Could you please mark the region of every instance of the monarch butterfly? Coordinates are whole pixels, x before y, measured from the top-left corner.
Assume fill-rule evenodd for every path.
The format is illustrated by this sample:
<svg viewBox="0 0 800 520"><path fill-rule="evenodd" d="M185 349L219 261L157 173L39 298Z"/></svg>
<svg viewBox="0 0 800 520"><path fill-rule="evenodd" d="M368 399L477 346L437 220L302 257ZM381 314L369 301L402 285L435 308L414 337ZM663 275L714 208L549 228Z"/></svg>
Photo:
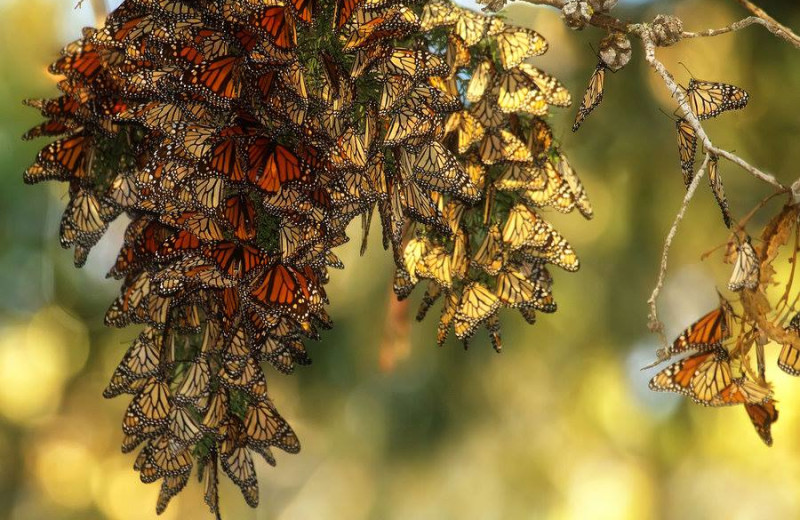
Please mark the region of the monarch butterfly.
<svg viewBox="0 0 800 520"><path fill-rule="evenodd" d="M496 104L490 101L489 96L486 96L476 103L470 108L469 112L480 124L486 128L495 128L503 126L506 124L506 117L501 111L497 110Z"/></svg>
<svg viewBox="0 0 800 520"><path fill-rule="evenodd" d="M442 246L434 246L428 248L422 257L417 263L415 270L418 277L421 278L431 279L444 289L450 289L452 286L451 263L451 257Z"/></svg>
<svg viewBox="0 0 800 520"><path fill-rule="evenodd" d="M190 85L200 87L203 94L209 95L209 100L223 107L227 106L232 101L239 98L242 88L241 70L244 65L241 57L233 56L226 56L209 62L203 62L188 71L184 76L184 81Z"/></svg>
<svg viewBox="0 0 800 520"><path fill-rule="evenodd" d="M220 373L220 383L226 386L230 389L235 389L244 393L251 398L253 402L267 400L267 390L265 377L258 363L245 351L245 359L238 358L231 356L227 361L225 367Z"/></svg>
<svg viewBox="0 0 800 520"><path fill-rule="evenodd" d="M711 154L708 164L709 183L715 198L721 210L724 223L727 228L731 227L732 220L729 212L727 200L724 191L723 183L718 171L718 156Z"/></svg>
<svg viewBox="0 0 800 520"><path fill-rule="evenodd" d="M402 37L419 27L419 20L412 10L402 5L391 8L383 14L361 24L357 28L351 35L344 45L344 50L355 50L373 44L378 41Z"/></svg>
<svg viewBox="0 0 800 520"><path fill-rule="evenodd" d="M210 370L208 362L204 357L198 356L190 365L184 376L183 380L175 391L174 399L178 402L190 402L195 401L209 394L209 386L211 378Z"/></svg>
<svg viewBox="0 0 800 520"><path fill-rule="evenodd" d="M476 202L479 197L478 190L467 173L452 153L439 142L434 141L414 155L408 154L410 158L410 169L419 184L437 192L449 194L466 201Z"/></svg>
<svg viewBox="0 0 800 520"><path fill-rule="evenodd" d="M591 219L593 216L593 211L587 194L580 180L569 163L566 157L563 153L559 152L557 165L558 171L568 186L575 204L585 219ZM559 209L558 204L555 209Z"/></svg>
<svg viewBox="0 0 800 520"><path fill-rule="evenodd" d="M491 60L485 59L478 64L474 69L466 90L465 98L471 103L476 103L483 97L494 76L493 66Z"/></svg>
<svg viewBox="0 0 800 520"><path fill-rule="evenodd" d="M521 273L512 269L503 269L497 276L497 285L495 293L500 300L506 305L512 307L527 306L531 306L536 298L536 287Z"/></svg>
<svg viewBox="0 0 800 520"><path fill-rule="evenodd" d="M432 76L441 76L445 75L449 72L447 64L434 54L421 50L415 50L400 48L394 48L381 58L377 68L380 73L388 75L404 75L408 77L415 83L417 83Z"/></svg>
<svg viewBox="0 0 800 520"><path fill-rule="evenodd" d="M546 160L541 166L536 168L543 185L527 190L523 193L524 198L532 205L539 207L551 206L563 213L569 213L575 208L576 204L575 198L569 184L564 177L556 169L550 160Z"/></svg>
<svg viewBox="0 0 800 520"><path fill-rule="evenodd" d="M245 180L246 163L244 154L235 138L230 137L222 140L211 147L211 156L203 164L203 168L208 172L221 175L234 182L241 182Z"/></svg>
<svg viewBox="0 0 800 520"><path fill-rule="evenodd" d="M482 162L487 165L491 165L503 161L532 162L533 158L527 146L518 138L508 130L501 129L487 132L481 143L479 153Z"/></svg>
<svg viewBox="0 0 800 520"><path fill-rule="evenodd" d="M168 434L164 434L149 442L151 449L149 453L150 462L156 467L159 474L168 477L174 477L180 475L189 473L193 464L191 453L188 447L178 442Z"/></svg>
<svg viewBox="0 0 800 520"><path fill-rule="evenodd" d="M408 241L404 249L402 258L405 269L411 283L415 284L419 281L416 275L416 269L417 263L421 261L427 250L431 245L429 241L425 238L417 238L415 237Z"/></svg>
<svg viewBox="0 0 800 520"><path fill-rule="evenodd" d="M450 326L455 316L459 302L459 294L455 292L450 292L445 295L445 299L442 310L439 323L437 329L437 345L442 346L448 334Z"/></svg>
<svg viewBox="0 0 800 520"><path fill-rule="evenodd" d="M224 240L222 229L216 220L198 212L189 211L177 213L169 213L169 208L165 208L164 212L159 219L164 223L171 226L183 229L190 232L201 240L210 241Z"/></svg>
<svg viewBox="0 0 800 520"><path fill-rule="evenodd" d="M26 170L24 177L24 181L29 184L33 184L47 180L54 180L67 181L75 179L83 179L87 177L88 173L89 158L93 155L93 140L91 136L82 131L51 143L40 151L35 164Z"/></svg>
<svg viewBox="0 0 800 520"><path fill-rule="evenodd" d="M160 223L147 217L140 217L129 224L126 230L123 244L114 266L113 266L107 275L118 279L144 264L148 263L154 259L161 245L167 238L171 231Z"/></svg>
<svg viewBox="0 0 800 520"><path fill-rule="evenodd" d="M308 301L304 294L297 277L297 273L293 268L280 264L278 264L267 270L258 283L252 290L250 294L257 301L270 307L285 307L300 318L308 312Z"/></svg>
<svg viewBox="0 0 800 520"><path fill-rule="evenodd" d="M471 282L464 289L454 316L454 327L456 336L460 339L467 339L472 335L479 324L493 315L496 311L500 304L498 297L483 285L478 282Z"/></svg>
<svg viewBox="0 0 800 520"><path fill-rule="evenodd" d="M772 399L768 399L762 403L745 403L745 409L756 431L766 445L771 446L773 442L771 432L771 425L778 420L778 412Z"/></svg>
<svg viewBox="0 0 800 520"><path fill-rule="evenodd" d="M745 108L749 100L749 94L741 88L729 84L691 79L686 90L692 112L701 120L715 117L725 111Z"/></svg>
<svg viewBox="0 0 800 520"><path fill-rule="evenodd" d="M728 284L728 289L732 291L740 291L745 288L751 290L757 288L759 281L759 271L760 267L758 258L748 235L743 241L737 245L737 254L732 274Z"/></svg>
<svg viewBox="0 0 800 520"><path fill-rule="evenodd" d="M418 321L423 321L430 309L444 292L440 286L435 283L428 283L425 294L424 294L419 308L415 318Z"/></svg>
<svg viewBox="0 0 800 520"><path fill-rule="evenodd" d="M449 229L443 218L441 212L426 191L420 188L418 184L414 181L407 181L404 186L395 187L399 203L404 213L408 215L415 220L422 223L433 227L438 231L447 235Z"/></svg>
<svg viewBox="0 0 800 520"><path fill-rule="evenodd" d="M497 87L497 105L503 113L512 113L522 111L543 115L547 110L547 105L542 94L533 82L528 76L518 69L513 69L504 73L499 77L499 81Z"/></svg>
<svg viewBox="0 0 800 520"><path fill-rule="evenodd" d="M532 164L524 163L511 163L498 178L494 181L494 185L498 190L505 191L530 190L538 191L543 189L547 183L546 177L543 173L542 168L537 167Z"/></svg>
<svg viewBox="0 0 800 520"><path fill-rule="evenodd" d="M313 11L315 3L315 0L292 0L287 4L293 11L294 16L301 21L307 24L312 22L313 18Z"/></svg>
<svg viewBox="0 0 800 520"><path fill-rule="evenodd" d="M259 499L257 480L252 456L246 446L246 435L239 419L234 416L228 416L219 432L225 436L220 446L220 456L223 470L234 483L239 487L246 502L252 507L257 507Z"/></svg>
<svg viewBox="0 0 800 520"><path fill-rule="evenodd" d="M454 33L462 39L470 47L477 44L486 35L493 36L498 34L507 26L500 20L493 17L488 17L472 11L461 9L454 28Z"/></svg>
<svg viewBox="0 0 800 520"><path fill-rule="evenodd" d="M328 151L329 159L332 166L338 169L353 167L360 169L365 167L367 162L367 154L364 144L364 139L354 131L352 127L349 127L337 138L334 144Z"/></svg>
<svg viewBox="0 0 800 520"><path fill-rule="evenodd" d="M504 257L502 247L502 236L499 228L496 224L490 226L483 242L474 256L472 260L473 264L482 269L493 276L498 274L504 263Z"/></svg>
<svg viewBox="0 0 800 520"><path fill-rule="evenodd" d="M337 0L335 7L334 22L334 26L336 30L340 30L349 20L355 10L359 8L359 6L365 2L365 0Z"/></svg>
<svg viewBox="0 0 800 520"><path fill-rule="evenodd" d="M165 475L163 479L156 505L156 510L157 514L163 513L166 509L170 500L180 492L186 485L190 477L189 470L176 475Z"/></svg>
<svg viewBox="0 0 800 520"><path fill-rule="evenodd" d="M676 120L676 126L681 169L685 186L688 188L692 181L694 176L694 161L697 145L697 137L694 128L683 118Z"/></svg>
<svg viewBox="0 0 800 520"><path fill-rule="evenodd" d="M217 514L219 510L218 475L218 466L216 445L212 445L209 451L199 469L198 475L203 484L203 494L205 503L208 505L212 513Z"/></svg>
<svg viewBox="0 0 800 520"><path fill-rule="evenodd" d="M421 105L414 106L404 105L391 117L388 127L384 136L384 146L394 146L402 144L415 138L424 137L434 133L438 126L438 116L435 111L425 105Z"/></svg>
<svg viewBox="0 0 800 520"><path fill-rule="evenodd" d="M413 88L409 97L409 102L416 104L424 103L424 104L438 112L445 113L450 113L462 109L462 103L458 98L435 86L431 85L429 80L429 85L418 85Z"/></svg>
<svg viewBox="0 0 800 520"><path fill-rule="evenodd" d="M789 344L784 344L779 355L778 362L778 366L785 372L791 375L800 376L800 350ZM800 312L792 318L786 329L796 335L800 334Z"/></svg>
<svg viewBox="0 0 800 520"><path fill-rule="evenodd" d="M590 79L588 87L584 94L574 123L572 128L573 132L577 131L585 119L602 101L604 92L604 83L607 67L604 62L600 59Z"/></svg>
<svg viewBox="0 0 800 520"><path fill-rule="evenodd" d="M284 146L260 137L253 140L247 147L247 156L248 160L247 177L248 181L267 193L277 193L283 185L292 181L306 182L310 181L309 172L294 153Z"/></svg>
<svg viewBox="0 0 800 520"><path fill-rule="evenodd" d="M75 122L67 122L51 119L34 127L26 132L23 136L23 140L30 140L35 138L47 136L49 137L63 135L75 129Z"/></svg>
<svg viewBox="0 0 800 520"><path fill-rule="evenodd" d="M762 386L753 381L743 376L738 378L732 379L731 383L720 391L718 395L711 399L707 404L710 406L728 406L738 404L756 404L763 403L770 399L771 391L768 387Z"/></svg>
<svg viewBox="0 0 800 520"><path fill-rule="evenodd" d="M533 244L521 250L522 257L534 261L538 259L542 259L552 264L562 268L570 272L574 272L578 270L580 266L579 259L568 241L550 226L545 226L542 220L538 227L537 234L528 241ZM544 237L541 241L537 241L538 236Z"/></svg>
<svg viewBox="0 0 800 520"><path fill-rule="evenodd" d="M461 279L465 278L468 270L467 238L465 233L462 229L455 232L452 256L450 260L451 266L451 273L454 278Z"/></svg>
<svg viewBox="0 0 800 520"><path fill-rule="evenodd" d="M151 327L146 327L144 331L136 338L115 370L108 385L103 392L104 397L111 398L124 393L136 394L133 388L134 381L145 379L157 375L160 368L160 334Z"/></svg>
<svg viewBox="0 0 800 520"><path fill-rule="evenodd" d="M436 27L454 25L458 20L461 10L449 2L441 0L432 0L424 5L421 16L420 27L423 31L428 31Z"/></svg>
<svg viewBox="0 0 800 520"><path fill-rule="evenodd" d="M728 352L717 343L710 349L694 354L667 367L651 379L649 386L651 390L677 392L688 396L698 403L706 404L731 384L732 380Z"/></svg>
<svg viewBox="0 0 800 520"><path fill-rule="evenodd" d="M289 453L297 453L300 449L300 443L292 429L278 413L272 405L267 402L257 402L247 408L244 419L244 424L248 438L252 442L259 444L275 446Z"/></svg>
<svg viewBox="0 0 800 520"><path fill-rule="evenodd" d="M266 37L271 43L280 49L284 50L293 48L296 44L296 33L292 16L287 16L287 8L283 6L266 6L261 11L256 13L249 19L249 24L256 29L259 34Z"/></svg>
<svg viewBox="0 0 800 520"><path fill-rule="evenodd" d="M171 393L167 384L155 378L150 377L128 406L123 423L123 431L127 434L136 434L147 428L151 428L161 424L165 424L172 405Z"/></svg>
<svg viewBox="0 0 800 520"><path fill-rule="evenodd" d="M543 94L547 103L551 105L562 107L566 107L570 106L572 102L570 93L558 79L527 63L521 63L516 67L529 77Z"/></svg>
<svg viewBox="0 0 800 520"><path fill-rule="evenodd" d="M62 224L66 223L71 228L80 233L90 235L96 235L105 230L107 225L120 211L110 204L104 199L102 199L89 190L79 189L77 193L73 195L65 210L62 221Z"/></svg>
<svg viewBox="0 0 800 520"><path fill-rule="evenodd" d="M383 82L381 97L378 111L382 114L388 113L404 96L410 92L413 87L414 83L409 77L401 74L395 74L386 77Z"/></svg>
<svg viewBox="0 0 800 520"><path fill-rule="evenodd" d="M530 57L538 56L545 53L548 48L548 43L541 35L531 29L515 28L508 28L501 32L495 36L495 41L498 47L501 62L504 69L508 70L518 66L526 59Z"/></svg>
<svg viewBox="0 0 800 520"><path fill-rule="evenodd" d="M474 143L478 142L483 138L485 131L484 127L467 111L461 111L450 115L446 126L452 126L457 132L457 140L458 152L461 154L465 153Z"/></svg>
<svg viewBox="0 0 800 520"><path fill-rule="evenodd" d="M202 436L202 432L198 423L187 408L183 406L175 405L171 411L169 417L169 431L179 442L187 444L197 442Z"/></svg>
<svg viewBox="0 0 800 520"><path fill-rule="evenodd" d="M728 301L720 297L720 306L707 313L684 330L672 344L669 350L670 355L690 350L705 350L712 349L731 335L731 323L733 311Z"/></svg>
<svg viewBox="0 0 800 520"><path fill-rule="evenodd" d="M250 271L258 267L268 264L271 260L260 248L246 244L238 244L233 242L221 241L212 245L208 245L203 248L203 255L208 259L213 261L221 272L231 278L240 279L249 275Z"/></svg>
<svg viewBox="0 0 800 520"><path fill-rule="evenodd" d="M244 194L240 194L229 197L226 201L224 216L234 231L234 236L241 240L250 240L254 238L256 234L255 210L251 201Z"/></svg>
<svg viewBox="0 0 800 520"><path fill-rule="evenodd" d="M471 60L471 55L468 47L462 39L455 35L449 33L448 38L448 43L445 58L447 64L450 69L451 76L456 74L457 70L461 68L469 65Z"/></svg>
<svg viewBox="0 0 800 520"><path fill-rule="evenodd" d="M502 233L502 239L504 243L508 245L511 251L515 251L528 244L532 236L534 236L536 227L540 220L537 215L522 204L517 204L510 209Z"/></svg>
<svg viewBox="0 0 800 520"><path fill-rule="evenodd" d="M81 75L84 79L91 80L104 70L102 61L98 53L95 45L88 41L84 40L78 40L67 45L62 51L62 57L52 64L48 69L51 74L58 75L71 75L74 71Z"/></svg>

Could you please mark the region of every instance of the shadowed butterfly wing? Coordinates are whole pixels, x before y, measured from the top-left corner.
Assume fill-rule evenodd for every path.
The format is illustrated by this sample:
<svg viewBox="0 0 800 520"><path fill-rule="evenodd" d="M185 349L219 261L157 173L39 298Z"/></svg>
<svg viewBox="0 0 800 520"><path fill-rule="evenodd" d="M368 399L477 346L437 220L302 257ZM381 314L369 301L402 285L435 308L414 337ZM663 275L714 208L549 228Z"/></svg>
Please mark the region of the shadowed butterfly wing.
<svg viewBox="0 0 800 520"><path fill-rule="evenodd" d="M778 362L779 368L790 375L796 376L800 376L800 350L789 344L784 344L779 355ZM785 330L792 332L796 335L800 335L800 312L792 318Z"/></svg>
<svg viewBox="0 0 800 520"><path fill-rule="evenodd" d="M579 128L585 119L602 101L604 92L604 85L605 75L607 67L601 60L596 67L591 77L587 88L582 99L572 130L576 132Z"/></svg>
<svg viewBox="0 0 800 520"><path fill-rule="evenodd" d="M734 268L728 284L728 289L732 291L740 291L743 289L751 290L757 288L759 281L759 260L748 236L744 241L737 246L737 256L734 264Z"/></svg>
<svg viewBox="0 0 800 520"><path fill-rule="evenodd" d="M721 210L724 223L729 229L731 227L732 221L729 211L728 203L726 198L722 181L718 168L718 156L712 154L708 162L708 167L709 183L715 198Z"/></svg>
<svg viewBox="0 0 800 520"><path fill-rule="evenodd" d="M697 145L697 137L695 131L685 119L681 118L676 121L676 127L681 169L685 186L688 188L692 181L694 176L694 162Z"/></svg>
<svg viewBox="0 0 800 520"><path fill-rule="evenodd" d="M778 420L778 411L773 400L770 399L762 403L757 403L753 404L749 403L745 404L746 411L757 433L766 445L771 446L773 442L771 432L771 425Z"/></svg>

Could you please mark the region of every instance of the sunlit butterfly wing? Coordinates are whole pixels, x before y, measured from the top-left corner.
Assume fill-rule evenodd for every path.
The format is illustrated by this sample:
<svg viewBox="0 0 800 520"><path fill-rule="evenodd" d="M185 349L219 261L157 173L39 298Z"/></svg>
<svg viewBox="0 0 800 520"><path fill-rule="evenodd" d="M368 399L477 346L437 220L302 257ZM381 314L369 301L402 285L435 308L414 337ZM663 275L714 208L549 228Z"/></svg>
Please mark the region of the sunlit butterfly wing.
<svg viewBox="0 0 800 520"><path fill-rule="evenodd" d="M725 111L741 109L745 107L749 100L749 94L741 88L729 84L691 79L687 91L690 107L696 116L701 120L715 117Z"/></svg>

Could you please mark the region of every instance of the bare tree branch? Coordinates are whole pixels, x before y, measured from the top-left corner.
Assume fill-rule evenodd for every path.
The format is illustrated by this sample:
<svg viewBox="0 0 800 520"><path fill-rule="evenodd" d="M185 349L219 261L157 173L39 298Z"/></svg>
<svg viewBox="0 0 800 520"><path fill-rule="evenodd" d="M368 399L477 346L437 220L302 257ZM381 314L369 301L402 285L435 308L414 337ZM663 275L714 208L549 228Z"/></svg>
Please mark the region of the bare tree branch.
<svg viewBox="0 0 800 520"><path fill-rule="evenodd" d="M656 285L648 301L650 309L648 325L651 331L658 334L662 346L657 352L658 359L651 367L669 358L669 343L663 331L663 324L658 317L657 304L657 299L663 287L668 264L669 251L680 224L683 219L688 206L705 174L710 157L710 153L707 153L701 166L689 186L683 200L680 208L667 235L662 252L661 262Z"/></svg>
<svg viewBox="0 0 800 520"><path fill-rule="evenodd" d="M781 24L762 9L749 0L735 0L742 6L763 21L763 25L774 34L792 43L796 48L800 48L800 37L787 27Z"/></svg>
<svg viewBox="0 0 800 520"><path fill-rule="evenodd" d="M698 117L691 110L685 90L676 82L673 76L657 58L655 51L658 44L651 25L646 23L627 23L604 13L594 13L589 21L590 25L604 29L620 31L637 37L642 41L647 63L661 78L671 95L677 102L683 117L692 128L705 150L705 158L700 169L695 176L686 193L680 208L665 240L657 282L648 301L649 309L649 329L659 335L662 346L658 351L658 360L655 364L669 358L669 345L657 312L657 299L663 287L668 263L669 250L689 204L696 191L700 181L706 172L709 160L712 155L721 157L735 164L757 179L768 184L776 189L779 194L791 191L772 175L752 165L734 153L716 147L703 128ZM738 21L726 27L695 32L681 32L680 38L710 37L743 29L752 25L761 25L780 38L792 44L795 48L800 48L800 37L777 21L749 0L735 0L754 15ZM566 4L566 0L526 0L530 3L561 8ZM800 178L793 186L797 198L800 198Z"/></svg>

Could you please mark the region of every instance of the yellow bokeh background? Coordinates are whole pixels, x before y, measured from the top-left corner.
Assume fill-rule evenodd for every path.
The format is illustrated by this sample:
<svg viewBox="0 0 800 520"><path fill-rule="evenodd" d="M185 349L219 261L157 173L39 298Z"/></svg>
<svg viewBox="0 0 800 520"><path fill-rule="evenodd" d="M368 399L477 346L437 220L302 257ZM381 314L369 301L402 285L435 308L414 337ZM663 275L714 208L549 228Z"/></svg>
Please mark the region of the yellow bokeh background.
<svg viewBox="0 0 800 520"><path fill-rule="evenodd" d="M653 359L657 341L646 331L647 299L656 277L660 248L683 194L672 122L661 113L675 110L663 85L647 68L634 41L634 60L624 71L606 76L606 99L576 135L568 131L575 109L554 113L553 128L592 197L596 218L586 223L577 214L551 216L582 257L583 268L576 275L556 271L554 292L560 310L529 327L517 316L503 316L504 352L497 356L480 334L466 353L456 342L434 348L435 322L413 323L407 339L383 338L392 261L380 248L376 227L366 256L358 256L358 239L339 250L348 269L333 272L328 290L335 328L308 346L315 363L292 376L268 373L271 395L304 444L299 455L278 454L278 467L259 465L261 507L251 511L231 483L222 484L222 512L228 519L621 519L796 518L800 505L800 382L774 367L775 348L768 349L768 379L774 382L781 417L773 427L774 448L763 446L741 408L704 409L677 396L651 393L646 385L653 372L639 369ZM0 238L0 499L0 519L153 519L158 486L141 484L132 468L134 456L119 453L125 399L103 400L102 390L137 329L104 329L102 316L119 288L116 281L104 279L121 241L124 222L116 223L82 270L73 269L70 253L57 246L58 223L64 202L62 186L24 187L21 174L43 142L21 142L20 135L39 120L36 112L21 105L22 98L55 95L55 83L45 72L60 48L95 18L87 1L81 9L64 0L0 0ZM756 26L736 34L690 41L659 51L659 56L684 85L690 76L736 83L752 93L748 108L707 123L715 142L762 166L788 184L797 176L800 148L793 144L800 130L800 53ZM660 307L670 335L716 304L715 286L723 287L729 273L719 254L701 262L700 255L727 237L710 192L703 188L691 206L677 238ZM578 97L595 65L592 49L604 34L591 28L579 33L566 29L554 10L523 5L508 8L509 19L536 28L551 41L551 50L536 63L560 77ZM619 17L646 21L659 12L676 13L691 31L725 25L746 15L735 3L715 0L655 1L620 7ZM733 214L745 214L768 190L726 163L721 168ZM194 479L161 519L210 518ZM800 9L792 2L764 1L762 5L791 27L800 27Z"/></svg>

